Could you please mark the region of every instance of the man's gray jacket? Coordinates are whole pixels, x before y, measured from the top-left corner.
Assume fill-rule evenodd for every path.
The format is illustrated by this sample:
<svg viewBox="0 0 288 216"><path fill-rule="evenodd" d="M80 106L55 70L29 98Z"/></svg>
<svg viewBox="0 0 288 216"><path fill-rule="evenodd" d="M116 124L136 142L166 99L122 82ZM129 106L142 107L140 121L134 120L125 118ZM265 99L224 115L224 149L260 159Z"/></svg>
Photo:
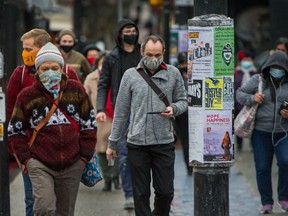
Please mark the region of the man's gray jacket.
<svg viewBox="0 0 288 216"><path fill-rule="evenodd" d="M121 82L119 92L117 98L111 134L109 138L109 147L115 150L123 129L128 118L130 117L130 120L128 136L127 142L135 145L146 145L165 144L172 143L174 139L173 127L171 119L163 117L159 114L146 114L149 112L163 112L166 108L164 104L138 72L135 68L130 68L125 72ZM173 108L174 116L180 115L188 109L187 96L183 80L179 71L176 67L170 65L162 64L162 69L153 75L151 78L155 83L166 95ZM141 59L137 67L137 69L141 68L145 70Z"/></svg>

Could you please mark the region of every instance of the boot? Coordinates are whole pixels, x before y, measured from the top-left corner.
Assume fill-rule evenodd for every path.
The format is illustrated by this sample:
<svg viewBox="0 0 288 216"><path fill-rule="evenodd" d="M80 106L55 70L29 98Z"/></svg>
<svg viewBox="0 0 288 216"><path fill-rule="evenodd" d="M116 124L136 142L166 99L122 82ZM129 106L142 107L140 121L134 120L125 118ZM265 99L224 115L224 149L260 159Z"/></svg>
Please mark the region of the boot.
<svg viewBox="0 0 288 216"><path fill-rule="evenodd" d="M111 181L105 181L104 186L102 190L103 191L111 191L112 183Z"/></svg>
<svg viewBox="0 0 288 216"><path fill-rule="evenodd" d="M119 178L113 178L114 187L117 191L118 190L122 188L120 183Z"/></svg>

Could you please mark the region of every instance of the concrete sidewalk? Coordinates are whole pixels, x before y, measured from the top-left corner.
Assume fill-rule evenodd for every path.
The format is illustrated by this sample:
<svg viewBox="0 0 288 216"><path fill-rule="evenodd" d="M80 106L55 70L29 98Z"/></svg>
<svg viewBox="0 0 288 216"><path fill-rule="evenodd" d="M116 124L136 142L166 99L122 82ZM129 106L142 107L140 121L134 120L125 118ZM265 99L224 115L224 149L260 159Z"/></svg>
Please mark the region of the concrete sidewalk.
<svg viewBox="0 0 288 216"><path fill-rule="evenodd" d="M242 152L235 155L236 159L235 164L230 170L229 182L230 186L229 190L230 210L230 216L258 216L261 205L257 190L255 176L254 163L252 160L252 155L248 145L246 145ZM92 188L87 188L81 184L77 200L75 212L75 216L119 216L134 215L134 211L128 212L123 210L124 200L124 196L122 190L114 190L111 192L102 192L102 189L104 182L102 181ZM175 177L175 193L170 216L194 216L193 205L193 176L187 176L183 160L183 155L181 150L176 150ZM11 216L19 216L24 215L23 186L22 176L19 173L10 185L10 194ZM285 213L281 213L281 209L275 205L273 216L283 215Z"/></svg>

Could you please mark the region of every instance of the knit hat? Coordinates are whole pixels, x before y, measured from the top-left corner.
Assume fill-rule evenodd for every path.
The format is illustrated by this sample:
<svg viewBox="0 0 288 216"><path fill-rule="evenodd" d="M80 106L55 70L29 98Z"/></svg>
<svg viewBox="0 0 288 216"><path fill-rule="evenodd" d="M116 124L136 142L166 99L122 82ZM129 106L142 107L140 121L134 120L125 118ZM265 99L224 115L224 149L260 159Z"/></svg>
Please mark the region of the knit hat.
<svg viewBox="0 0 288 216"><path fill-rule="evenodd" d="M65 67L64 66L64 60L58 48L50 42L49 42L41 48L38 52L35 59L35 65L36 69L43 63L47 61L54 61L60 64L61 68Z"/></svg>
<svg viewBox="0 0 288 216"><path fill-rule="evenodd" d="M64 35L69 35L73 37L75 43L76 39L76 37L73 31L68 29L63 29L65 30L61 30L58 35L58 41L59 39L59 42Z"/></svg>

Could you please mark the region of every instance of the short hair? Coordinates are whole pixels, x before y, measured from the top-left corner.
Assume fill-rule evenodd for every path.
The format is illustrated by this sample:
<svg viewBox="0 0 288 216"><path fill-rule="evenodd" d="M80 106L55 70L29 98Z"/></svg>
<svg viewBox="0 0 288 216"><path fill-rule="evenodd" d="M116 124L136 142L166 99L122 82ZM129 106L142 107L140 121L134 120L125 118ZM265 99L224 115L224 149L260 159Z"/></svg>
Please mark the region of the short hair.
<svg viewBox="0 0 288 216"><path fill-rule="evenodd" d="M49 42L51 42L51 37L48 33L48 32L42 29L35 28L23 34L21 38L19 39L22 41L26 39L33 38L34 38L34 45L39 48L43 47L43 46Z"/></svg>
<svg viewBox="0 0 288 216"><path fill-rule="evenodd" d="M160 41L160 43L161 43L163 47L163 51L165 51L165 45L164 41L160 36L154 35L150 35L145 38L144 39L141 45L141 48L143 52L145 49L145 47L148 41L152 40L153 43L157 43L155 42Z"/></svg>

